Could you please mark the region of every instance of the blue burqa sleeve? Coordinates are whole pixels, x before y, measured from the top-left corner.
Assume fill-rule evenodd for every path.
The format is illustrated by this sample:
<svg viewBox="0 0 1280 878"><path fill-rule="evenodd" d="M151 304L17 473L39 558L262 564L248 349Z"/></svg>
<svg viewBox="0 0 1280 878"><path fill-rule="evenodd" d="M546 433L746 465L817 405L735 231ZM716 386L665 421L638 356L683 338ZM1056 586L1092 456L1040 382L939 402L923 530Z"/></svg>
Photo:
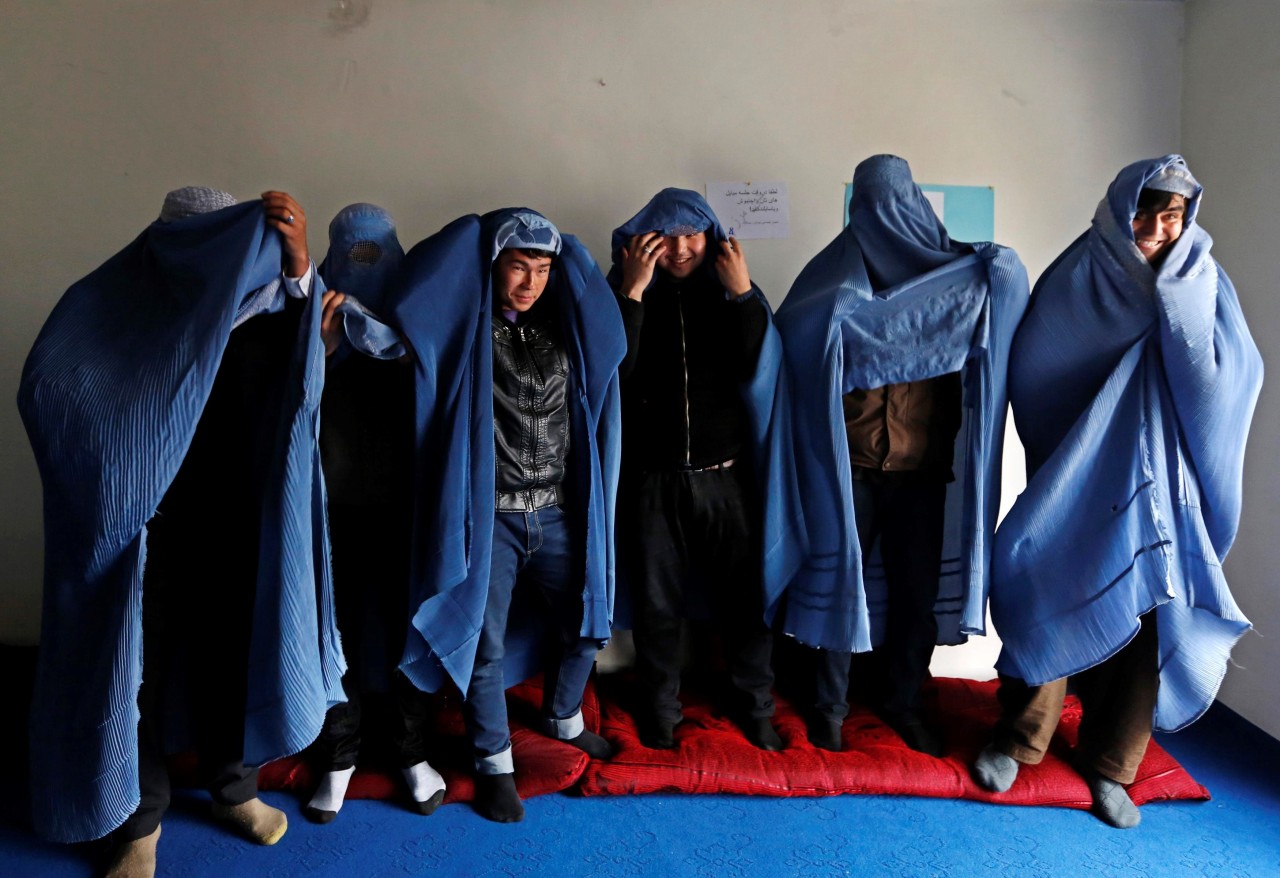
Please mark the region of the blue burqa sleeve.
<svg viewBox="0 0 1280 878"><path fill-rule="evenodd" d="M492 373L492 263L505 245L556 233L553 226L534 211L518 208L458 219L410 250L389 301L390 320L407 341L415 357L415 414L416 450L414 543L410 587L412 617L401 668L420 689L433 691L449 679L465 694L470 678L488 590L495 496L495 473ZM575 532L583 547L583 636L604 640L609 636L613 598L614 552L612 519L619 461L617 367L625 353L625 335L612 295L586 249L573 236L564 236L558 265L542 296L557 307L571 364L572 478L569 482ZM531 638L508 632L507 682L522 680L535 665Z"/></svg>
<svg viewBox="0 0 1280 878"><path fill-rule="evenodd" d="M41 643L31 718L32 821L43 835L67 843L101 837L120 825L139 804L137 696L142 669L142 587L149 521L184 459L238 311L258 290L279 278L281 256L277 233L266 229L259 201L168 224L153 224L119 254L68 290L47 320L25 364L18 400L44 485L45 577ZM324 373L317 292L310 297L292 363L262 510L259 570L254 610L245 734L245 762L256 764L302 750L318 734L327 706L340 699L343 664L334 623L317 440L317 410Z"/></svg>
<svg viewBox="0 0 1280 878"><path fill-rule="evenodd" d="M887 601L885 578L868 576L873 567L861 554L853 506L852 471L841 397L843 393L962 372L963 412L954 461L956 481L949 486L939 598L935 604L939 643L961 643L968 634L983 633L991 548L1000 492L1000 467L1006 404L1004 376L1010 342L1027 302L1027 274L1013 251L991 244L962 244L951 241L900 158L879 155L858 165L849 225L804 268L779 310L778 321L793 389L796 452L810 549L787 590L782 629L806 644L833 650L866 651L881 637Z"/></svg>
<svg viewBox="0 0 1280 878"><path fill-rule="evenodd" d="M741 389L748 417L752 457L761 500L762 580L766 623L772 623L787 583L799 567L807 540L800 500L791 422L791 402L787 376L783 368L783 349L767 300L756 292L769 318L754 374ZM690 189L668 188L659 192L632 218L611 233L612 264L607 280L615 291L622 282L622 249L633 236L654 231L673 236L705 231L708 241L707 255L700 270L715 278L714 245L729 239L723 227L705 198Z"/></svg>
<svg viewBox="0 0 1280 878"><path fill-rule="evenodd" d="M1212 239L1195 221L1200 189L1189 196L1183 231L1155 272L1135 246L1132 224L1140 191L1163 174L1189 175L1180 156L1172 155L1128 165L1112 184L1086 232L1040 278L1012 350L1009 397L1028 460L1028 485L997 532L991 614L1005 646L996 667L1035 686L1097 665L1121 649L1139 630L1139 617L1155 608L1160 652L1160 685L1154 725L1161 730L1177 730L1198 718L1213 701L1233 645L1249 626L1230 594L1221 569L1240 517L1245 439L1262 379L1262 362L1246 327L1233 285L1210 254Z"/></svg>

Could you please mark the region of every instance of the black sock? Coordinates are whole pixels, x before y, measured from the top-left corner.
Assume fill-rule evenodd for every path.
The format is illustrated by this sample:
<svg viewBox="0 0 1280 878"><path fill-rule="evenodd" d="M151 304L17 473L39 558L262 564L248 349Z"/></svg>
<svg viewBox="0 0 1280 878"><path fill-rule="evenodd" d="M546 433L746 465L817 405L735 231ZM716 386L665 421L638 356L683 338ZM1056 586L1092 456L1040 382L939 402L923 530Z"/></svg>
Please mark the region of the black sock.
<svg viewBox="0 0 1280 878"><path fill-rule="evenodd" d="M818 716L811 721L808 731L809 740L815 747L832 752L839 752L843 751L842 728L843 720L824 716Z"/></svg>
<svg viewBox="0 0 1280 878"><path fill-rule="evenodd" d="M771 717L753 717L744 720L742 727L746 737L751 744L759 749L772 752L783 750L783 742L772 724Z"/></svg>
<svg viewBox="0 0 1280 878"><path fill-rule="evenodd" d="M565 739L558 739L587 753L592 759L607 760L613 755L613 749L609 742L599 735L584 729L580 734L573 738Z"/></svg>
<svg viewBox="0 0 1280 878"><path fill-rule="evenodd" d="M492 821L503 823L520 822L524 817L524 809L515 786L513 773L491 775L477 775L475 783L476 795L473 807L479 814Z"/></svg>

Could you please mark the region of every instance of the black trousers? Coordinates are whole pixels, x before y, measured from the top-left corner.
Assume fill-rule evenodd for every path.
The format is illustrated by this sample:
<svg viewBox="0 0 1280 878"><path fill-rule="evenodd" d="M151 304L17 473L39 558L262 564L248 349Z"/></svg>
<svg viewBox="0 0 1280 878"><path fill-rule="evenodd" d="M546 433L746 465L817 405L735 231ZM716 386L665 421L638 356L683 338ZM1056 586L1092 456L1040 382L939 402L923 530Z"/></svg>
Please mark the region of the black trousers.
<svg viewBox="0 0 1280 878"><path fill-rule="evenodd" d="M681 645L683 618L710 614L719 632L734 693L733 710L755 718L773 715L772 635L763 621L757 503L745 462L730 468L692 472L657 472L645 474L632 489L630 534L638 676L653 719L674 724L683 716L678 696L684 656Z"/></svg>
<svg viewBox="0 0 1280 878"><path fill-rule="evenodd" d="M143 585L143 681L139 694L139 767L140 805L113 835L121 842L148 836L158 825L170 801L170 782L164 758L174 738L191 742L197 752L199 781L221 805L241 804L257 795L257 769L243 764L243 750L250 638L258 569L262 487L269 455L258 451L272 447L282 418L281 394L299 322L301 303L291 302L282 313L254 318L232 333L186 456L148 527L148 552Z"/></svg>
<svg viewBox="0 0 1280 878"><path fill-rule="evenodd" d="M863 558L867 558L878 538L888 593L885 639L874 651L869 662L858 662L874 678L863 688L873 708L888 716L899 716L920 710L920 694L937 639L937 623L934 614L942 558L946 485L940 481L882 480L853 480L854 511ZM838 721L847 715L851 657L847 652L818 650L815 710L821 715Z"/></svg>
<svg viewBox="0 0 1280 878"><path fill-rule="evenodd" d="M403 769L427 759L425 738L430 715L426 697L395 669L402 653L408 624L408 563L412 514L410 493L406 491L383 490L383 502L375 504L330 503L330 514L336 617L349 670L342 680L347 702L331 706L311 754L318 768L327 771L345 770L358 763L364 736L387 739Z"/></svg>
<svg viewBox="0 0 1280 878"><path fill-rule="evenodd" d="M169 723L178 711L185 712L198 762L198 780L218 803L229 805L244 803L257 795L258 770L243 763L243 748L249 630L253 589L217 593L216 599L196 600L193 591L217 585L198 575L178 582L158 574L154 545L144 581L144 678L139 694L139 806L114 834L117 842L128 842L151 834L159 824L170 803L170 780L166 760ZM178 653L185 651L187 673L182 681L169 672ZM177 640L185 641L186 651L174 646ZM166 554L176 547L171 544L162 550Z"/></svg>
<svg viewBox="0 0 1280 878"><path fill-rule="evenodd" d="M425 694L415 688L402 674L396 673L392 679L391 692L368 692L357 685L350 670L342 681L349 701L332 706L327 712L322 731L311 749L320 770L341 771L352 767L359 761L364 739L372 728L374 737L382 733L387 737L400 768L408 768L428 758L427 734L430 730L431 711Z"/></svg>

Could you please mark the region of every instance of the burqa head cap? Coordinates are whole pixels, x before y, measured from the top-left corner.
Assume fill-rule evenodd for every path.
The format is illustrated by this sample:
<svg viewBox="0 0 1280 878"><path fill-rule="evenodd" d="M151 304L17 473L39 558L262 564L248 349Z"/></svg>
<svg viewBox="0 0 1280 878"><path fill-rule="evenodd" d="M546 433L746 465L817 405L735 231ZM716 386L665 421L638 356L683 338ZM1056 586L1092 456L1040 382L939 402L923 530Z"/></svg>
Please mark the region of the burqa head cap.
<svg viewBox="0 0 1280 878"><path fill-rule="evenodd" d="M202 186L191 186L173 190L166 195L159 218L160 222L172 222L192 216L211 212L235 205L237 201L235 197L224 191Z"/></svg>
<svg viewBox="0 0 1280 878"><path fill-rule="evenodd" d="M1202 189L1185 164L1172 163L1163 167L1152 177L1146 181L1144 188L1181 195L1190 200L1195 198L1201 193Z"/></svg>
<svg viewBox="0 0 1280 878"><path fill-rule="evenodd" d="M487 217L492 224L495 247L494 258L505 248L543 250L554 256L561 251L562 241L559 231L551 221L537 212L527 208L513 208L494 212Z"/></svg>
<svg viewBox="0 0 1280 878"><path fill-rule="evenodd" d="M885 291L946 264L968 251L968 246L952 241L930 203L913 179L910 167L905 159L891 155L875 155L864 160L855 167L848 231L857 241L868 278L874 292Z"/></svg>
<svg viewBox="0 0 1280 878"><path fill-rule="evenodd" d="M855 168L853 176L853 201L857 203L862 201L873 202L889 199L915 199L917 190L908 161L895 155L882 154L869 157L860 162Z"/></svg>
<svg viewBox="0 0 1280 878"><path fill-rule="evenodd" d="M319 270L328 287L356 297L369 308L378 308L387 284L398 268L404 256L393 218L384 208L368 203L355 203L345 207L335 215L329 226L330 248Z"/></svg>

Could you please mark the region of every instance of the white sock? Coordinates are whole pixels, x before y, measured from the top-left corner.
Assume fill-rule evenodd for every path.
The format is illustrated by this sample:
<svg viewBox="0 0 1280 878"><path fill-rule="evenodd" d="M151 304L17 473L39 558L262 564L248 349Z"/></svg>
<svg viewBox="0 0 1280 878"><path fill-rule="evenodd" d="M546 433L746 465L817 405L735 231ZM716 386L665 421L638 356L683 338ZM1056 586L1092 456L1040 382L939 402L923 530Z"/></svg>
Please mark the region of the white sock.
<svg viewBox="0 0 1280 878"><path fill-rule="evenodd" d="M417 802L425 802L438 792L445 790L446 786L444 778L425 760L403 770L403 774L411 792L413 799Z"/></svg>
<svg viewBox="0 0 1280 878"><path fill-rule="evenodd" d="M341 809L349 783L355 770L355 765L346 769L337 771L331 771L325 774L307 806L312 809L336 813Z"/></svg>

